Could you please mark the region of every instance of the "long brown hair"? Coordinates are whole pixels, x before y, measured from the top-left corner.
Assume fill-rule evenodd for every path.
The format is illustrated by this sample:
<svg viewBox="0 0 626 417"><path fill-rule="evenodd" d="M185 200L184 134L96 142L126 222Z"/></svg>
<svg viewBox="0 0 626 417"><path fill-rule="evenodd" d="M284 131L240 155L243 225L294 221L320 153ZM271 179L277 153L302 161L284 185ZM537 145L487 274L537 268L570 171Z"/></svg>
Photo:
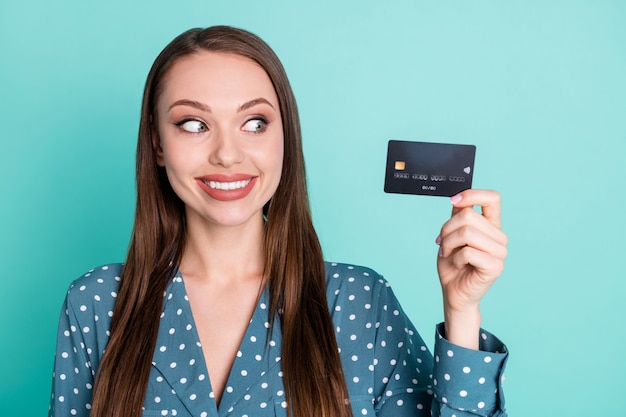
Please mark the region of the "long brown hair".
<svg viewBox="0 0 626 417"><path fill-rule="evenodd" d="M204 50L237 54L255 61L266 71L277 93L284 132L284 158L281 180L275 194L266 206L265 268L270 292L270 320L280 316L282 333L282 367L289 414L296 417L351 417L352 413L332 323L326 300L325 275L321 248L312 223L307 194L300 126L296 102L285 72L277 56L265 42L247 31L224 26L218 26L205 29L192 29L178 36L159 54L149 73L144 90L136 160L137 199L134 228L112 320L110 339L97 373L91 416L96 417L140 417L157 336L164 291L175 273L183 252L186 235L184 205L171 188L163 169L157 166L152 137L156 134L156 108L164 77L175 62L182 57Z"/></svg>

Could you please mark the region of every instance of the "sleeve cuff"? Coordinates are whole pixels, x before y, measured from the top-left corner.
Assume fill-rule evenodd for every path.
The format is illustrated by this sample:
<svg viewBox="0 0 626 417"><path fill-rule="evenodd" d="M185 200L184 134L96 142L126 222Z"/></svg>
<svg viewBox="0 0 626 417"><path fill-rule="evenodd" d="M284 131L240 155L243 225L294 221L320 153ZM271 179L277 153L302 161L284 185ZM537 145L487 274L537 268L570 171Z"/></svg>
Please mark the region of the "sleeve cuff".
<svg viewBox="0 0 626 417"><path fill-rule="evenodd" d="M442 322L437 327L434 354L433 385L434 394L443 408L448 407L453 409L470 411L480 415L490 415L497 409L504 410L504 399L502 391L502 383L504 379L504 369L508 355L508 351L506 347L499 339L483 329L480 329L479 350L473 350L454 345L444 338L444 326Z"/></svg>

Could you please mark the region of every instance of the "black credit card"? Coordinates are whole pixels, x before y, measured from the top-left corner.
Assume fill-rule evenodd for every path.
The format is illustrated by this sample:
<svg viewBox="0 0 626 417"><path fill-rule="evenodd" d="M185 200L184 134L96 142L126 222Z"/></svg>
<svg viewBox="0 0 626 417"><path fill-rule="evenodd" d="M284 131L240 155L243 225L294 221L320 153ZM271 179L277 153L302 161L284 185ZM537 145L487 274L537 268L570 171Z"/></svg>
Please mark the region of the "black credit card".
<svg viewBox="0 0 626 417"><path fill-rule="evenodd" d="M471 188L472 182L476 147L472 145L450 144L426 142L418 142L389 140L388 148L384 192L391 193L442 196L450 197L464 190Z"/></svg>

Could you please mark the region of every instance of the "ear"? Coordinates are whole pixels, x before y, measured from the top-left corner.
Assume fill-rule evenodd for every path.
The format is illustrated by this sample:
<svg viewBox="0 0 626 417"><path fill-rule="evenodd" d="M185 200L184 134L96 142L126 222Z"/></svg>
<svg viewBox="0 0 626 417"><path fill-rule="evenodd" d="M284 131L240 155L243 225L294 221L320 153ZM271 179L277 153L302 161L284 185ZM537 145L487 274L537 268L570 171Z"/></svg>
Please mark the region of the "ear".
<svg viewBox="0 0 626 417"><path fill-rule="evenodd" d="M164 157L164 153L160 143L160 138L158 133L158 129L156 128L152 122L152 116L151 118L151 133L153 150L155 154L157 164L161 167L165 167Z"/></svg>

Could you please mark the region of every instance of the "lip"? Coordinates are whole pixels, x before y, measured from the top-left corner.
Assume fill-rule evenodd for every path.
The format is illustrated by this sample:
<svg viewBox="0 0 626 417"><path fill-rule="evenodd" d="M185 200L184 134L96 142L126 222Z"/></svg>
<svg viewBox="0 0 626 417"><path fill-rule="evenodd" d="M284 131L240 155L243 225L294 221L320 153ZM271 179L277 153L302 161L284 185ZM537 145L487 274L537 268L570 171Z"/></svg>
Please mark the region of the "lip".
<svg viewBox="0 0 626 417"><path fill-rule="evenodd" d="M194 178L198 185L209 197L219 201L232 201L244 198L250 193L254 186L258 177L249 174L237 173L231 174L213 174ZM217 188L215 187L226 187L224 188Z"/></svg>

